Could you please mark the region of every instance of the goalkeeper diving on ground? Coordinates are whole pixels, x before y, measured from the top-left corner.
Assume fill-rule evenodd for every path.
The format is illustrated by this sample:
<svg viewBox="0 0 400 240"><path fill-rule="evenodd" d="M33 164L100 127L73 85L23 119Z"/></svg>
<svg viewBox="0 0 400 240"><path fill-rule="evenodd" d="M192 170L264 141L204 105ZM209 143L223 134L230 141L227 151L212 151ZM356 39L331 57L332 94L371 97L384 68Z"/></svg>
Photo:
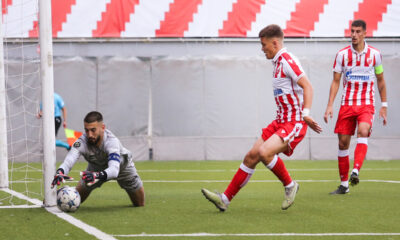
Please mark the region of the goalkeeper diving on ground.
<svg viewBox="0 0 400 240"><path fill-rule="evenodd" d="M132 155L130 151L123 147L119 140L112 132L105 128L103 121L102 113L94 111L88 113L84 119L84 127L85 133L75 142L65 158L64 162L60 166L56 172L51 186L59 185L66 180L71 180L68 174L81 155L88 163L87 169L81 173L81 179L76 187L81 197L82 204L94 189L99 187L105 182L112 179L117 180L118 184L127 192L132 202L133 206L144 206L145 202L145 195L142 180L138 174L132 159Z"/></svg>

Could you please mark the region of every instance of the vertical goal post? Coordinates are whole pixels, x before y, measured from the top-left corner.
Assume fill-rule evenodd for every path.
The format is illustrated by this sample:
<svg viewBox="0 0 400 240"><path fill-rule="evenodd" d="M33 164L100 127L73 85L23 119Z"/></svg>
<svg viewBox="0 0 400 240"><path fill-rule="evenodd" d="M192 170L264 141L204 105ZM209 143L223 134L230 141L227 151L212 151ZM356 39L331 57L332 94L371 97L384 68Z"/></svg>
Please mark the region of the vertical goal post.
<svg viewBox="0 0 400 240"><path fill-rule="evenodd" d="M55 134L54 109L54 85L53 62L52 30L51 1L45 0L39 0L39 33L40 55L40 76L42 84L43 121L43 155L44 153L43 165L44 207L56 206L56 189L51 189L51 182L56 170L56 157Z"/></svg>
<svg viewBox="0 0 400 240"><path fill-rule="evenodd" d="M8 171L8 162L7 141L6 108L6 85L5 80L4 59L3 35L3 20L2 22L3 17L2 10L3 9L2 2L4 1L0 1L0 188L9 188Z"/></svg>

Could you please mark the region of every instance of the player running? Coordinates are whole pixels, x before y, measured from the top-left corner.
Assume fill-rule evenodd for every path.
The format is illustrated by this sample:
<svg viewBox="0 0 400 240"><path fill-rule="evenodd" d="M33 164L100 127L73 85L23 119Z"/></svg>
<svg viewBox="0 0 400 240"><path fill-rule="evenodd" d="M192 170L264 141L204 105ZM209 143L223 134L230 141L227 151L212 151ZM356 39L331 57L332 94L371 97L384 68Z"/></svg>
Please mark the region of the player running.
<svg viewBox="0 0 400 240"><path fill-rule="evenodd" d="M381 99L382 105L379 112L379 117L383 118L383 125L387 125L387 108L386 85L383 74L382 57L379 51L366 43L364 39L366 35L366 23L362 20L354 20L351 26L351 36L352 44L338 52L336 56L333 68L333 80L331 84L328 103L324 117L324 121L328 123L328 118L332 118L333 112L333 103L339 88L341 78L343 73L343 91L340 110L334 132L338 134L339 145L338 156L338 164L341 183L337 189L329 194L345 194L349 192L348 171L349 173L349 148L351 137L355 132L357 126L357 143L354 154L354 163L352 172L350 178L350 183L354 186L359 183L359 173L366 155L368 146L368 138L371 133L375 110L374 105L375 101L374 96L374 83L377 79L377 86Z"/></svg>
<svg viewBox="0 0 400 240"><path fill-rule="evenodd" d="M52 184L53 187L70 178L68 174L78 159L82 155L88 163L87 170L80 173L82 177L76 188L81 196L81 202L84 202L91 192L91 191L100 186L105 182L111 179L116 179L121 188L125 189L129 196L134 206L144 206L145 200L144 190L142 181L137 172L132 159L132 155L130 151L123 147L118 138L115 137L112 132L106 129L103 120L102 114L95 111L88 113L84 119L84 125L85 133L76 141L57 171Z"/></svg>
<svg viewBox="0 0 400 240"><path fill-rule="evenodd" d="M257 140L245 157L243 162L234 176L224 193L214 193L206 189L201 189L204 196L216 206L221 211L225 211L233 198L238 193L241 188L245 186L254 172L256 166L260 161L277 176L285 188L285 197L281 208L284 210L288 209L293 203L299 187L298 183L291 178L282 160L278 155L280 152L290 156L299 142L304 138L307 130L307 125L319 134L323 130L313 119L310 115L313 93L313 88L296 57L283 48L283 41L284 37L282 29L277 25L272 24L266 27L260 31L259 36L263 51L267 59L272 59L273 69L272 81L275 100L278 109L276 119L263 129L261 137Z"/></svg>

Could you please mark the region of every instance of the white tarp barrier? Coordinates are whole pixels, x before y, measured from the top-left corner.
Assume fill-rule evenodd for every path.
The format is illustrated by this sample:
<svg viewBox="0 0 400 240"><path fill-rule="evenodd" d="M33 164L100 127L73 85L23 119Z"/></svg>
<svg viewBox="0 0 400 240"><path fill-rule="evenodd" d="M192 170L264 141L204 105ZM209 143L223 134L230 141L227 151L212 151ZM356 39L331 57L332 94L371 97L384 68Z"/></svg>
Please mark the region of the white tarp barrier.
<svg viewBox="0 0 400 240"><path fill-rule="evenodd" d="M230 56L182 56L178 57L154 57L150 58L120 57L107 57L93 58L87 57L55 58L55 91L64 97L68 113L68 127L83 132L83 118L88 111L99 110L104 114L106 124L134 154L136 160L145 160L149 159L147 135L150 85L153 98L153 147L155 160L187 160L242 159L261 133L261 129L274 119L276 109L271 86L271 63L262 57ZM336 97L333 119L327 124L322 121L328 99L329 88L332 80L332 56L308 55L299 58L314 88L314 97L312 116L320 123L324 131L320 136L309 130L305 139L298 145L291 159L337 159L337 137L333 132L339 107L340 91ZM400 127L396 124L400 118L400 114L395 111L400 108L400 90L400 84L396 80L400 73L398 66L399 56L383 56L389 104L388 115L389 126L383 127L376 114L367 159L399 159L400 155L394 150L400 143ZM15 128L20 125L20 118L11 116L9 128ZM8 81L8 95L13 96L15 89L12 81ZM59 162L65 155L65 149L57 149ZM18 74L17 66L8 68L11 74ZM352 158L356 139L353 138L350 150ZM380 105L379 94L376 89L377 111ZM63 139L63 132L61 127L58 138ZM32 109L38 109L38 103L34 103ZM39 121L31 114L32 122Z"/></svg>

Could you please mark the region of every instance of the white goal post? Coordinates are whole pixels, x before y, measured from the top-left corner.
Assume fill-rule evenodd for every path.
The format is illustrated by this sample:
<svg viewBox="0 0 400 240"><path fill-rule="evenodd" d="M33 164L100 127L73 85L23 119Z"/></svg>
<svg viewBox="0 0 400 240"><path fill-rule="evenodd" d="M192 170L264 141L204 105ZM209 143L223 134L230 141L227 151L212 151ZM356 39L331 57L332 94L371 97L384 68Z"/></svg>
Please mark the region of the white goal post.
<svg viewBox="0 0 400 240"><path fill-rule="evenodd" d="M44 205L48 207L56 205L56 189L51 189L51 184L56 168L55 130L54 113L54 85L53 62L52 31L51 1L45 0L39 0L39 29L40 51L40 73L42 84L43 119L43 149L44 157L43 161L44 201Z"/></svg>
<svg viewBox="0 0 400 240"><path fill-rule="evenodd" d="M3 35L3 29L2 24L3 26L2 20L3 18L2 11L0 11L0 35L1 33L0 42L0 188L9 188L8 173L8 169L7 136L6 113L6 92L4 64L4 58ZM0 0L0 10L4 9Z"/></svg>

